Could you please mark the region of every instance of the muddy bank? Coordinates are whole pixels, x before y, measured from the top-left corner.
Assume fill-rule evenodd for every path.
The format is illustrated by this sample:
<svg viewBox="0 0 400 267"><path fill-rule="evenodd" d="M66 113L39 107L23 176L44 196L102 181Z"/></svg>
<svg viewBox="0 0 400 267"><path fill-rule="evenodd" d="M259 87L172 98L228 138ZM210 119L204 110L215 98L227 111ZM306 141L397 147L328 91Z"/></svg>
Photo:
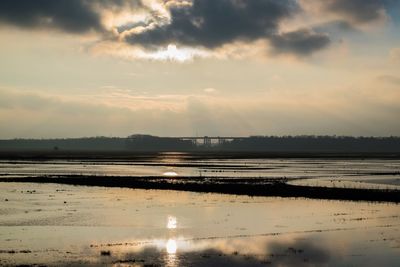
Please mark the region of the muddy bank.
<svg viewBox="0 0 400 267"><path fill-rule="evenodd" d="M400 159L400 152L384 152L380 153L376 152L306 152L244 152L245 151L237 152L215 151L209 152L205 151L201 152L145 152L123 151L60 151L46 150L8 151L4 150L0 152L0 160L36 160L38 161L59 159L72 160L98 160L119 161L123 160L144 161L154 161L167 158L178 158L183 161L188 160L226 159L275 159L279 158L286 159L299 158L308 159Z"/></svg>
<svg viewBox="0 0 400 267"><path fill-rule="evenodd" d="M263 179L237 178L233 179L225 178L197 177L184 178L148 177L100 176L68 175L54 176L23 177L25 178L0 178L0 182L37 183L49 183L86 186L114 187L144 189L172 190L211 193L257 196L292 197L301 197L313 199L343 200L358 201L370 201L400 203L400 190L386 190L372 189L350 188L333 188L314 186L307 186L287 184L285 180L281 181L277 181L273 179Z"/></svg>

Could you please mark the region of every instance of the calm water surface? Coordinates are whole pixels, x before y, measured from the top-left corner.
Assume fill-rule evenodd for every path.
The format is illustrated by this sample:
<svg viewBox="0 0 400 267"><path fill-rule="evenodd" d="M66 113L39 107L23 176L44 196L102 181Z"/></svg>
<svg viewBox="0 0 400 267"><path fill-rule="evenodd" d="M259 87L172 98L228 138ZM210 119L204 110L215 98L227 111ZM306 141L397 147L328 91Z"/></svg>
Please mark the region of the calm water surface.
<svg viewBox="0 0 400 267"><path fill-rule="evenodd" d="M360 202L326 201L238 196L167 191L68 186L49 184L20 184L6 183L0 185L1 194L0 207L0 265L39 264L58 266L66 265L151 266L310 266L398 266L400 255L400 206L393 204Z"/></svg>
<svg viewBox="0 0 400 267"><path fill-rule="evenodd" d="M321 266L400 266L400 205L383 203L355 202L241 196L168 191L124 189L59 185L54 184L0 183L0 265L39 264L54 266L72 265L143 266ZM290 183L324 186L378 188L399 188L400 160L251 159L239 160L187 160L177 156L148 161L78 161L55 160L42 162L30 161L0 161L0 173L1 177L19 177L49 175L77 175L138 176L161 176L182 177L201 176L238 178L242 177L288 179Z"/></svg>
<svg viewBox="0 0 400 267"><path fill-rule="evenodd" d="M248 177L256 179L261 178L289 179L291 183L298 184L337 187L376 188L395 188L400 189L400 160L369 160L301 159L241 159L219 160L190 160L174 156L166 155L155 160L149 161L106 161L74 160L67 161L63 160L39 161L0 161L0 177L18 177L48 175L82 175L115 176L167 176L190 177L196 176L209 177L223 177L236 178Z"/></svg>

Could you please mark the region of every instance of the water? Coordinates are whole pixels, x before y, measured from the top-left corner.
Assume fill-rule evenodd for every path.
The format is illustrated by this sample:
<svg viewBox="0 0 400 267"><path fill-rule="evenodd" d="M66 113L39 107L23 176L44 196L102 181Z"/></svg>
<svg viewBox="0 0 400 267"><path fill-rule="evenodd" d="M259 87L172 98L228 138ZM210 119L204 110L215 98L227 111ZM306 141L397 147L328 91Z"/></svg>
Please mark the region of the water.
<svg viewBox="0 0 400 267"><path fill-rule="evenodd" d="M130 161L78 160L53 160L41 162L33 161L0 161L0 177L19 177L49 175L82 175L105 176L139 176L144 177L158 176L189 177L201 177L258 178L287 179L294 184L335 187L374 188L385 189L400 189L400 160L371 160L315 159L260 159L198 160L185 158L184 154L174 154L174 156L167 155L150 161Z"/></svg>
<svg viewBox="0 0 400 267"><path fill-rule="evenodd" d="M56 266L70 265L147 266L379 266L397 266L400 258L400 204L265 197L254 197L169 191L124 189L46 184L14 183L0 183L0 265L37 264ZM400 160L272 159L259 159L199 160L182 157L178 154L150 160L133 161L55 160L41 162L29 161L0 161L0 173L1 177L19 177L49 175L68 175L77 174L106 176L185 177L200 176L240 178L244 177L259 178L289 179L290 183L314 185L375 188L399 188Z"/></svg>
<svg viewBox="0 0 400 267"><path fill-rule="evenodd" d="M393 204L358 202L349 202L238 196L168 191L121 189L38 184L18 184L8 183L0 185L3 198L0 203L0 265L15 264L42 264L58 266L67 264L88 265L108 264L117 266L150 264L164 266L220 266L225 263L234 266L290 266L397 266L400 255L400 206Z"/></svg>

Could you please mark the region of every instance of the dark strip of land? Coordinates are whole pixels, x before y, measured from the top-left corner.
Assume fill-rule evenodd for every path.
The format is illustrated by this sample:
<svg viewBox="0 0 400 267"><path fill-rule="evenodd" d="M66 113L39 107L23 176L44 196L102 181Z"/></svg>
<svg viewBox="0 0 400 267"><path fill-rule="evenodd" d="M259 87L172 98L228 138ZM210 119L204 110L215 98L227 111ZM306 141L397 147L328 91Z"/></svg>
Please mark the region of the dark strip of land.
<svg viewBox="0 0 400 267"><path fill-rule="evenodd" d="M66 176L47 176L16 178L0 178L0 182L41 183L50 183L71 185L88 186L113 187L140 189L174 190L209 193L215 193L256 196L293 197L300 197L316 199L363 201L386 202L400 203L400 190L389 190L346 188L335 188L293 185L286 183L286 181L278 181L271 179L233 179L204 177L178 178L152 177L121 177L68 175Z"/></svg>
<svg viewBox="0 0 400 267"><path fill-rule="evenodd" d="M307 151L301 152L297 151L277 152L247 152L243 151L233 152L222 151L200 152L146 152L124 151L89 151L79 150L63 151L41 150L12 151L0 150L0 160L31 160L35 161L58 160L91 160L124 161L128 160L133 161L156 161L162 159L175 158L183 161L188 160L214 160L223 159L227 160L232 159L295 159L295 158L302 159L400 159L400 152L348 152L344 151L334 152L325 152Z"/></svg>

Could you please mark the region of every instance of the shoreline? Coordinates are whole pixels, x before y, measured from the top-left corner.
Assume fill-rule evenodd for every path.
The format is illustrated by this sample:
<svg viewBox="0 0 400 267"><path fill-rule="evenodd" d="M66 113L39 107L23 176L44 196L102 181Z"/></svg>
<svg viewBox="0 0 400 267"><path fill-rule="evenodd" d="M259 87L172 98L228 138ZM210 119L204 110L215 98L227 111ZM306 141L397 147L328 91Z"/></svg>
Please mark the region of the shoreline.
<svg viewBox="0 0 400 267"><path fill-rule="evenodd" d="M193 177L189 178L179 177L172 178L148 176L144 177L108 176L65 175L54 175L50 176L25 177L21 178L0 178L0 183L18 183L59 184L81 186L115 187L136 189L155 190L166 190L185 191L201 193L213 193L238 195L274 197L295 198L302 198L332 200L355 201L387 202L394 203L400 203L400 190L388 189L331 188L329 187L293 185L288 184L284 181L278 181L270 179L261 179L256 181L250 178L243 179L239 178L238 179L203 177Z"/></svg>
<svg viewBox="0 0 400 267"><path fill-rule="evenodd" d="M366 159L378 159L387 160L400 159L400 152L373 152L329 151L273 151L269 152L221 151L205 151L199 152L189 151L185 152L161 151L80 151L73 150L67 151L54 151L50 150L38 151L32 150L22 151L10 151L0 150L0 160L27 160L34 161L63 160L104 160L116 162L129 160L136 161L154 161L163 158L178 158L182 160L217 160L222 159L226 160L235 159L324 159L328 160L333 159L359 160Z"/></svg>

